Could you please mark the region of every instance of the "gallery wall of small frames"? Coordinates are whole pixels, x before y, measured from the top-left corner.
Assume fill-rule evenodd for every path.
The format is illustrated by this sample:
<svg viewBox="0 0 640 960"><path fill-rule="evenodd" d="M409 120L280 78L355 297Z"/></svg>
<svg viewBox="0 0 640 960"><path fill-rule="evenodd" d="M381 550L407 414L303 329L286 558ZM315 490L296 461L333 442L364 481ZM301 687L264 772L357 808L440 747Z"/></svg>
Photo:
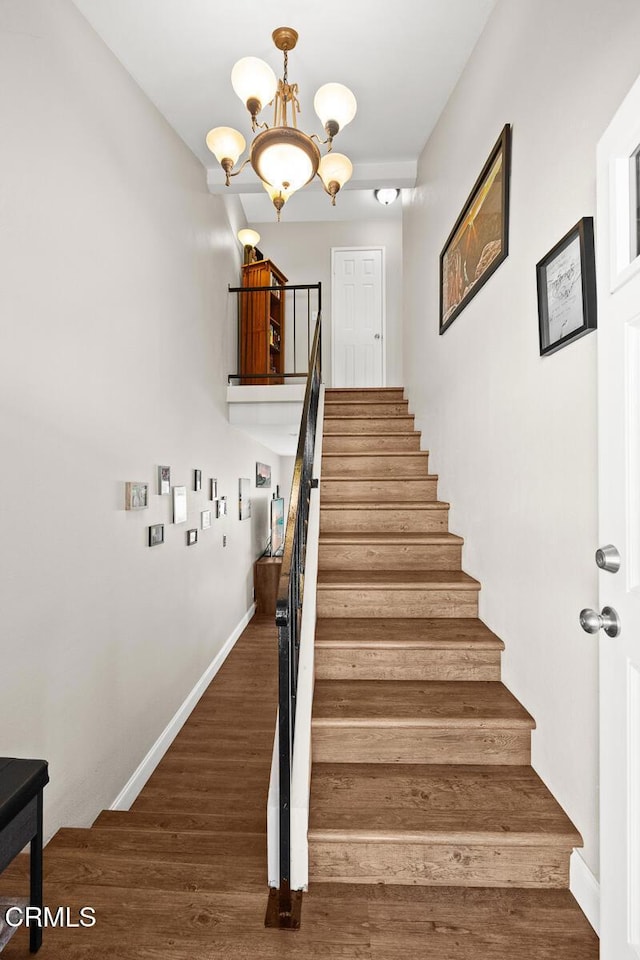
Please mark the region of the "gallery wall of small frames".
<svg viewBox="0 0 640 960"><path fill-rule="evenodd" d="M213 529L214 521L229 517L227 496L220 493L218 479L213 477L203 478L202 469L194 468L191 473L191 492L198 495L195 505L192 500L192 517L197 508L198 525L186 530L184 543L188 546L197 545L201 534ZM172 484L172 473L170 465L159 465L157 469L156 496L170 498L171 514L171 524L177 525L188 522L190 509L188 488L186 484ZM124 486L124 506L127 511L149 510L153 493L150 482L142 481L127 481ZM250 479L238 478L239 500L238 518L242 520L251 518ZM165 544L165 523L154 523L146 527L146 543L149 548ZM271 487L271 466L256 462L256 488ZM208 499L209 505L205 506L202 502L203 496Z"/></svg>

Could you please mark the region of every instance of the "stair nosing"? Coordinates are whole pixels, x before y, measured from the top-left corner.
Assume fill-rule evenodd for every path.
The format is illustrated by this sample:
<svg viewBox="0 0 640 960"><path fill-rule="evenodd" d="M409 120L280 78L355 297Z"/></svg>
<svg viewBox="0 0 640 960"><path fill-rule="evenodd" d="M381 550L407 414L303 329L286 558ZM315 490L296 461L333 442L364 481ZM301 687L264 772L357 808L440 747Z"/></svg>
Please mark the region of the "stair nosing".
<svg viewBox="0 0 640 960"><path fill-rule="evenodd" d="M568 831L534 833L529 831L499 831L494 830L478 831L449 830L445 831L397 831L313 828L309 826L308 833L309 842L362 843L411 843L419 845L464 845L481 846L496 845L569 847L582 846L582 838L576 829Z"/></svg>
<svg viewBox="0 0 640 960"><path fill-rule="evenodd" d="M472 717L460 717L398 718L391 716L385 718L353 717L313 717L312 722L312 727L336 728L341 727L354 727L362 729L381 728L386 730L398 728L407 729L431 729L438 728L491 730L520 728L524 730L532 730L536 729L535 721L528 715L510 718ZM384 683L384 680L374 682Z"/></svg>
<svg viewBox="0 0 640 960"><path fill-rule="evenodd" d="M362 532L331 532L320 533L319 542L324 542L335 546L348 544L353 545L437 545L460 546L464 544L463 538L448 532L419 533L407 532L372 533Z"/></svg>

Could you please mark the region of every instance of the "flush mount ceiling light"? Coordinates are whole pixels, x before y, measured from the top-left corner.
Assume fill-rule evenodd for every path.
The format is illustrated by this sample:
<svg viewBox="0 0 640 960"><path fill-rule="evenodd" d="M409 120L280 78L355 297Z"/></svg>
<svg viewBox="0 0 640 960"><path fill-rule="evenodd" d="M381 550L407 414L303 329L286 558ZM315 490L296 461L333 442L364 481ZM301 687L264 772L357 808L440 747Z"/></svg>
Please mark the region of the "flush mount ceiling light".
<svg viewBox="0 0 640 960"><path fill-rule="evenodd" d="M384 188L380 189L375 189L374 194L375 198L383 205L389 205L395 201L399 195L399 189L395 188Z"/></svg>
<svg viewBox="0 0 640 960"><path fill-rule="evenodd" d="M292 194L306 185L318 174L334 206L337 193L352 176L352 164L345 155L331 152L334 136L354 118L357 108L355 96L345 85L330 82L319 88L314 99L314 107L327 135L327 140L321 140L314 134L309 136L297 127L297 115L300 111L297 84L288 83L288 52L296 46L298 35L294 28L282 27L275 30L272 35L275 46L284 53L283 77L279 81L268 64L255 57L244 57L234 65L231 75L232 87L249 111L255 136L249 148L249 155L238 169L233 170L247 145L241 133L229 127L216 127L207 134L206 144L224 169L227 187L231 177L237 176L249 162L273 202L279 221L282 208ZM266 122L258 123L258 116L264 107L274 103L274 119L271 128ZM322 157L318 145L327 145L327 153Z"/></svg>

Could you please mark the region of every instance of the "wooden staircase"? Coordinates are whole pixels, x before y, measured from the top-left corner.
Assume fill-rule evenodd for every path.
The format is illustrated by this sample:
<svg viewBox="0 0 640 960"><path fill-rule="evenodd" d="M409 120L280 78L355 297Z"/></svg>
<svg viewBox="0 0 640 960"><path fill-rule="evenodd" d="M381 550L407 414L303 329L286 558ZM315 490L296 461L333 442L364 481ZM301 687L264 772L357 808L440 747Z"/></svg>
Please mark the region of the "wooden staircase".
<svg viewBox="0 0 640 960"><path fill-rule="evenodd" d="M423 452L401 388L374 390L327 390L325 396L316 647L316 681L313 714L313 765L309 838L311 881L492 887L568 887L570 851L582 843L580 835L530 765L530 737L535 721L500 681L500 654L504 645L478 618L479 583L461 570L462 539L448 532L448 504L437 501L437 476L428 473L428 454Z"/></svg>

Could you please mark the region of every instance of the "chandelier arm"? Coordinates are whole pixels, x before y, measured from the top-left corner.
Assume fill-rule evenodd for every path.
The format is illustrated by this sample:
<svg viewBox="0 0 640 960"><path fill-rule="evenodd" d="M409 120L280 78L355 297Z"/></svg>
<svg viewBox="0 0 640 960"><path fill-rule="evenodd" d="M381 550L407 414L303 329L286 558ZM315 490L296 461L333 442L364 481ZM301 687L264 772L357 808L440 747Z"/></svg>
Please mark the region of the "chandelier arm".
<svg viewBox="0 0 640 960"><path fill-rule="evenodd" d="M323 145L328 145L328 149L327 152L331 152L333 143L333 137L328 137L327 139L323 140L315 133L310 136L310 139L315 140L318 144Z"/></svg>
<svg viewBox="0 0 640 960"><path fill-rule="evenodd" d="M235 171L231 173L231 169L222 168L225 169L226 179L226 186L230 185L229 181L231 177L235 177L241 173L250 161L250 157L247 157L242 163L240 167Z"/></svg>

